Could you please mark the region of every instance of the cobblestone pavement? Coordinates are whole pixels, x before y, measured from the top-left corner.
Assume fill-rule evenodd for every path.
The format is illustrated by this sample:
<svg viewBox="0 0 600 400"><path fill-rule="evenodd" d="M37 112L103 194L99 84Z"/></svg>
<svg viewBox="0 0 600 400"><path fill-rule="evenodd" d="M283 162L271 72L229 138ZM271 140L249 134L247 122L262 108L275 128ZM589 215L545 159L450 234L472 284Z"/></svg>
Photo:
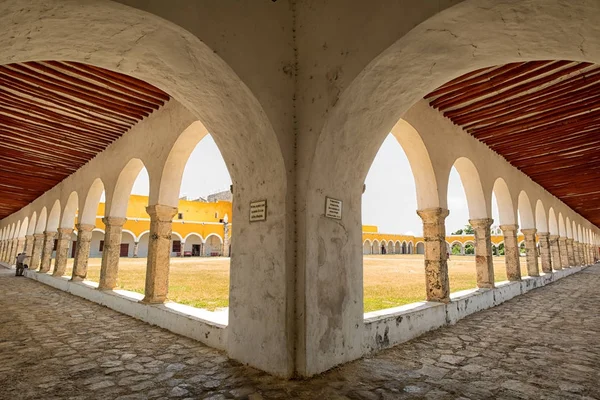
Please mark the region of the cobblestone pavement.
<svg viewBox="0 0 600 400"><path fill-rule="evenodd" d="M536 290L493 309L470 316L457 324L425 335L408 343L344 366L307 381L283 381L228 360L222 353L195 342L30 280L11 276L12 272L0 268L0 399L144 399L167 398L248 399L487 399L600 399L600 266L594 266L542 289Z"/></svg>

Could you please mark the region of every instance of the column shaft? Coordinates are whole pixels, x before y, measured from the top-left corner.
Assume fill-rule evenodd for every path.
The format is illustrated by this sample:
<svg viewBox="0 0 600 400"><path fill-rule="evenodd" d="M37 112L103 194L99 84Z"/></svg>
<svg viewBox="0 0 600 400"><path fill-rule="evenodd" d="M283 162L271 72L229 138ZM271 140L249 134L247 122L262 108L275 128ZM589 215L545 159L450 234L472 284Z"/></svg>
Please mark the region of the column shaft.
<svg viewBox="0 0 600 400"><path fill-rule="evenodd" d="M16 262L17 249L18 243L18 238L17 240L16 238L12 240L10 256L9 257L8 264L10 265L14 265Z"/></svg>
<svg viewBox="0 0 600 400"><path fill-rule="evenodd" d="M54 247L54 242L57 232L50 232L46 231L44 234L44 239L42 251L40 270L39 272L44 273L49 272L51 265L52 254Z"/></svg>
<svg viewBox="0 0 600 400"><path fill-rule="evenodd" d="M25 259L24 264L31 266L31 259L33 250L34 242L34 236L32 235L28 235L27 237L26 235L25 248L25 252L27 257Z"/></svg>
<svg viewBox="0 0 600 400"><path fill-rule="evenodd" d="M69 245L71 241L71 237L73 230L72 228L58 228L58 236L56 252L56 256L54 265L53 276L57 276L62 277L65 273L68 256Z"/></svg>
<svg viewBox="0 0 600 400"><path fill-rule="evenodd" d="M105 225L105 234L103 252L101 266L100 279L98 289L101 290L111 290L115 288L118 274L118 269L120 254L120 249L123 224L126 222L126 218L114 217L104 217L103 221Z"/></svg>
<svg viewBox="0 0 600 400"><path fill-rule="evenodd" d="M148 247L147 267L145 287L145 296L142 301L146 303L162 303L167 299L171 247L172 219L177 212L177 208L163 205L153 205L146 208L151 220Z"/></svg>
<svg viewBox="0 0 600 400"><path fill-rule="evenodd" d="M25 249L25 237L23 237L17 239L17 246L16 255L23 253Z"/></svg>
<svg viewBox="0 0 600 400"><path fill-rule="evenodd" d="M536 234L537 230L534 228L532 229L523 229L521 230L524 235L525 239L526 256L528 276L539 276L538 258L537 254L536 239Z"/></svg>
<svg viewBox="0 0 600 400"><path fill-rule="evenodd" d="M476 265L477 287L480 288L494 288L494 271L492 253L491 235L490 228L494 220L490 218L485 218L483 219L475 219L469 220L469 222L473 228L475 239L475 255Z"/></svg>
<svg viewBox="0 0 600 400"><path fill-rule="evenodd" d="M501 225L500 227L503 233L504 237L505 261L507 275L508 281L517 281L521 280L520 262L519 255L519 247L517 241L517 233L518 225L514 224L509 224L507 225Z"/></svg>
<svg viewBox="0 0 600 400"><path fill-rule="evenodd" d="M419 215L423 219L423 230L425 246L425 263L426 285L426 293L428 301L449 302L449 284L446 247L445 234L445 219L449 213L448 210L440 208L435 208L416 211Z"/></svg>
<svg viewBox="0 0 600 400"><path fill-rule="evenodd" d="M576 241L575 240L572 244L573 248L574 264L575 266L581 265L579 247L579 243Z"/></svg>
<svg viewBox="0 0 600 400"><path fill-rule="evenodd" d="M569 266L568 258L567 245L567 238L565 237L559 237L558 241L560 252L560 264L562 268L568 268Z"/></svg>
<svg viewBox="0 0 600 400"><path fill-rule="evenodd" d="M78 224L77 227L78 232L75 256L72 276L71 281L81 281L86 278L92 237L92 232L95 226L90 224Z"/></svg>
<svg viewBox="0 0 600 400"><path fill-rule="evenodd" d="M36 270L40 267L42 251L44 242L44 234L34 233L34 239L32 252L31 259L29 267L32 270Z"/></svg>
<svg viewBox="0 0 600 400"><path fill-rule="evenodd" d="M552 262L552 266L554 270L561 270L562 268L559 243L559 236L557 235L549 235L549 241L550 245Z"/></svg>
<svg viewBox="0 0 600 400"><path fill-rule="evenodd" d="M571 238L567 238L566 244L567 248L567 253L568 263L570 267L576 265L575 260L574 254L573 239Z"/></svg>
<svg viewBox="0 0 600 400"><path fill-rule="evenodd" d="M134 243L133 252L133 258L138 258L139 246L139 242L135 241Z"/></svg>
<svg viewBox="0 0 600 400"><path fill-rule="evenodd" d="M541 265L543 273L552 273L552 259L549 238L549 233L538 233L538 235L540 246Z"/></svg>

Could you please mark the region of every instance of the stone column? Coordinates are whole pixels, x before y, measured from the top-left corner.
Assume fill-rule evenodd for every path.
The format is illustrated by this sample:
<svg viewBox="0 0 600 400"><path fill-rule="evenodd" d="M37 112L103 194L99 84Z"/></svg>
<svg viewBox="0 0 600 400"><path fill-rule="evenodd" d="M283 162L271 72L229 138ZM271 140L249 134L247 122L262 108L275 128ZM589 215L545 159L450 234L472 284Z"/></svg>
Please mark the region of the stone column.
<svg viewBox="0 0 600 400"><path fill-rule="evenodd" d="M21 237L23 238L18 238L17 241L16 255L20 254L20 253L24 252L25 248L25 237Z"/></svg>
<svg viewBox="0 0 600 400"><path fill-rule="evenodd" d="M44 273L49 272L51 265L52 254L54 246L54 242L57 232L50 232L46 231L44 234L44 239L42 251L40 268L39 272Z"/></svg>
<svg viewBox="0 0 600 400"><path fill-rule="evenodd" d="M33 250L34 242L34 236L32 235L28 235L25 239L25 249L26 257L24 263L25 264L29 266L31 266L31 259Z"/></svg>
<svg viewBox="0 0 600 400"><path fill-rule="evenodd" d="M105 232L103 252L101 264L101 269L98 290L111 290L115 288L118 273L118 269L120 254L120 249L122 233L122 228L127 218L117 217L104 217L103 221L105 225Z"/></svg>
<svg viewBox="0 0 600 400"><path fill-rule="evenodd" d="M577 246L576 250L579 258L579 264L580 266L584 265L585 262L583 257L582 248L582 244L581 242L577 242Z"/></svg>
<svg viewBox="0 0 600 400"><path fill-rule="evenodd" d="M230 257L230 225L227 221L224 224L224 240L223 245L224 249L223 252L223 256L228 257ZM400 252L400 249L396 251Z"/></svg>
<svg viewBox="0 0 600 400"><path fill-rule="evenodd" d="M40 266L42 252L44 240L44 234L35 233L34 236L33 248L31 258L31 263L29 266L30 270L37 270Z"/></svg>
<svg viewBox="0 0 600 400"><path fill-rule="evenodd" d="M559 240L559 236L557 235L549 235L549 239L550 247L551 252L552 266L554 270L561 270L562 268L560 253Z"/></svg>
<svg viewBox="0 0 600 400"><path fill-rule="evenodd" d="M531 229L523 229L521 230L524 235L525 239L526 256L528 275L531 276L539 276L539 272L537 252L536 241L536 234L537 230L535 228Z"/></svg>
<svg viewBox="0 0 600 400"><path fill-rule="evenodd" d="M146 208L147 213L150 215L150 230L148 248L147 269L145 287L145 296L142 302L147 303L162 303L167 299L168 289L169 271L171 247L172 219L177 212L177 208L163 205L153 205Z"/></svg>
<svg viewBox="0 0 600 400"><path fill-rule="evenodd" d="M517 281L521 280L519 252L519 247L517 241L517 235L518 225L514 224L500 225L500 227L503 233L504 239L505 262L508 281Z"/></svg>
<svg viewBox="0 0 600 400"><path fill-rule="evenodd" d="M418 210L417 213L423 221L423 231L425 247L425 262L426 288L427 300L448 303L450 294L448 273L446 243L445 240L445 219L449 214L448 210L440 208L430 208L432 209Z"/></svg>
<svg viewBox="0 0 600 400"><path fill-rule="evenodd" d="M545 273L552 273L552 260L550 244L549 239L549 233L538 233L538 237L540 244L540 249L541 263L542 271Z"/></svg>
<svg viewBox="0 0 600 400"><path fill-rule="evenodd" d="M570 267L574 266L577 264L575 263L574 250L573 243L574 239L570 238L567 238L566 242L568 263Z"/></svg>
<svg viewBox="0 0 600 400"><path fill-rule="evenodd" d="M492 253L491 235L490 228L494 220L490 218L485 218L483 219L470 219L469 222L474 231L475 241L475 256L476 264L477 286L479 288L494 288L494 271Z"/></svg>
<svg viewBox="0 0 600 400"><path fill-rule="evenodd" d="M140 243L136 241L135 243L134 241L133 254L133 258L138 258L139 244Z"/></svg>
<svg viewBox="0 0 600 400"><path fill-rule="evenodd" d="M58 238L56 252L56 256L54 265L53 276L62 277L65 272L67 263L69 246L71 241L71 237L73 230L72 228L58 228Z"/></svg>
<svg viewBox="0 0 600 400"><path fill-rule="evenodd" d="M573 246L573 250L574 262L576 266L581 265L579 249L579 242L575 241L573 241L572 246Z"/></svg>
<svg viewBox="0 0 600 400"><path fill-rule="evenodd" d="M593 258L592 252L591 250L591 246L590 244L586 244L586 250L588 257L588 264L590 264L590 265L594 263Z"/></svg>
<svg viewBox="0 0 600 400"><path fill-rule="evenodd" d="M78 232L75 256L71 281L81 281L85 279L87 275L87 270L93 231L96 226L89 224L78 224L77 227Z"/></svg>
<svg viewBox="0 0 600 400"><path fill-rule="evenodd" d="M8 264L10 265L14 265L16 262L17 249L18 243L18 238L17 240L16 238L12 240L11 249L10 256L9 254Z"/></svg>
<svg viewBox="0 0 600 400"><path fill-rule="evenodd" d="M559 237L558 241L560 252L560 264L562 268L568 268L569 266L568 256L567 249L567 238L565 237Z"/></svg>
<svg viewBox="0 0 600 400"><path fill-rule="evenodd" d="M181 241L180 244L180 257L184 257L185 249L185 242Z"/></svg>
<svg viewBox="0 0 600 400"><path fill-rule="evenodd" d="M2 261L3 262L5 258L5 253L7 242L7 240L2 240L0 243L0 261Z"/></svg>

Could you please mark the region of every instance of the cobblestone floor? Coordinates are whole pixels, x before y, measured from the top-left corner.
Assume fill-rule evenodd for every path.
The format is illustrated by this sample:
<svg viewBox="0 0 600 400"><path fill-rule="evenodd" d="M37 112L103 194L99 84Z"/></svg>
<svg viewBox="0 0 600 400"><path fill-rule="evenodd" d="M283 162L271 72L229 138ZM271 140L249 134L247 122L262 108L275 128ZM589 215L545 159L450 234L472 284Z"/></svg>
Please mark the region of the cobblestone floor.
<svg viewBox="0 0 600 400"><path fill-rule="evenodd" d="M600 399L600 266L595 266L542 289L536 290L493 309L476 314L452 326L425 335L408 343L347 365L307 381L282 381L228 360L223 354L195 342L30 280L11 276L11 272L0 268L0 399L135 399L175 398L240 399L490 399Z"/></svg>

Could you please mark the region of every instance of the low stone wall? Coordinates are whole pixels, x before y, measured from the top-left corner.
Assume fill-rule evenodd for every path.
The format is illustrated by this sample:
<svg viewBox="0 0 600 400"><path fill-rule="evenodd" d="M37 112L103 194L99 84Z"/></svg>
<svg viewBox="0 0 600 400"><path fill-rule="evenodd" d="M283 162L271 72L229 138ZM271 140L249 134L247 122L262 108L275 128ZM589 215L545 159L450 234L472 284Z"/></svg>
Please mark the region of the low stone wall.
<svg viewBox="0 0 600 400"><path fill-rule="evenodd" d="M176 303L155 304L151 305L140 303L144 295L124 290L101 291L97 290L98 283L88 281L78 282L73 282L64 277L54 277L49 274L26 270L25 275L29 278L105 306L119 312L178 334L197 340L209 346L222 350L226 350L227 340L227 314L215 313Z"/></svg>
<svg viewBox="0 0 600 400"><path fill-rule="evenodd" d="M426 332L439 328L445 325L452 324L469 315L482 310L493 307L536 288L541 287L580 271L586 267L573 267L535 277L525 277L522 281L512 282L498 282L495 289L475 289L452 293L450 303L446 304L426 301L393 308L366 313L364 323L363 354L369 354L415 338Z"/></svg>

